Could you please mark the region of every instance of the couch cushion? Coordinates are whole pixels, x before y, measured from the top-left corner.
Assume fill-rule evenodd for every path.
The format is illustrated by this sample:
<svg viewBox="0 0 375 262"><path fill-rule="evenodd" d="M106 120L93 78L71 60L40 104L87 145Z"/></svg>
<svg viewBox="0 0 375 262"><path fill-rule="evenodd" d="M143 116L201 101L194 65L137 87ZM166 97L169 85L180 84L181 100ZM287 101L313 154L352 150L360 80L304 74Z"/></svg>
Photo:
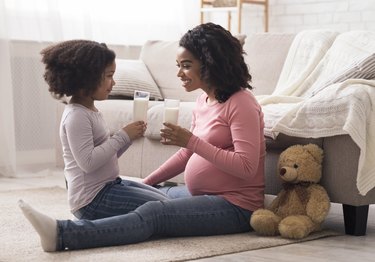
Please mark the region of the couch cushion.
<svg viewBox="0 0 375 262"><path fill-rule="evenodd" d="M162 100L163 98L158 87L149 72L146 66L142 60L138 60L116 59L116 71L114 75L114 79L116 83L111 92L109 98L133 99L134 94L134 90L140 90L150 92L150 100Z"/></svg>
<svg viewBox="0 0 375 262"><path fill-rule="evenodd" d="M321 147L323 146L323 138L310 138L294 137L290 136L280 133L275 140L271 138L266 136L266 146L267 152L274 150L279 151L285 150L287 148L293 145L300 144L304 145L310 143L316 144Z"/></svg>
<svg viewBox="0 0 375 262"><path fill-rule="evenodd" d="M328 80L321 83L318 82L311 87L308 91L308 95L313 96L327 87L333 84L342 82L348 79L375 79L375 53L371 54L364 57L354 62L347 67L330 77Z"/></svg>
<svg viewBox="0 0 375 262"><path fill-rule="evenodd" d="M107 126L112 134L133 121L133 100L126 100L112 99L110 100L95 101L95 105L102 114ZM160 101L149 101L148 106L149 109L164 102Z"/></svg>
<svg viewBox="0 0 375 262"><path fill-rule="evenodd" d="M139 59L143 60L160 90L164 98L179 99L182 101L195 101L198 96L202 91L198 90L191 92L186 92L182 86L181 82L177 76L176 58L176 54L178 46L178 41L148 41L143 45Z"/></svg>
<svg viewBox="0 0 375 262"><path fill-rule="evenodd" d="M251 85L254 87L253 91L255 95L270 95L276 86L277 82L290 46L294 38L294 34L262 33L255 33L247 36L244 46L244 51L246 52L245 59L246 62L249 66L252 77L252 81Z"/></svg>

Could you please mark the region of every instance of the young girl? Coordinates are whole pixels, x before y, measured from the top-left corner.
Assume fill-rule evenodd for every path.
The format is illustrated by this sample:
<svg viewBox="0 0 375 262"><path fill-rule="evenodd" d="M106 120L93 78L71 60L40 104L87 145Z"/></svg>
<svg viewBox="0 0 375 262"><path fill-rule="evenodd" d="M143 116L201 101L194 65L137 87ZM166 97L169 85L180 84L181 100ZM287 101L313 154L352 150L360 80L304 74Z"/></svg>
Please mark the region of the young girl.
<svg viewBox="0 0 375 262"><path fill-rule="evenodd" d="M139 121L130 124L124 127L111 136L101 114L95 106L94 100L106 100L115 83L113 77L116 69L115 58L115 53L104 44L85 40L72 40L59 43L42 50L42 61L45 65L45 72L44 77L49 86L49 90L56 98L71 97L63 113L60 126L60 136L63 149L63 155L65 166L64 172L67 183L69 204L72 212L79 219L95 219L128 213L147 201L154 200L163 200L167 197L159 191L150 186L126 180L122 180L119 176L118 158L124 153L134 140L142 136L146 128L146 123Z"/></svg>
<svg viewBox="0 0 375 262"><path fill-rule="evenodd" d="M38 212L21 200L19 204L24 214L34 227L40 236L43 250L48 251L68 250L136 243L147 240L154 236L203 236L221 234L232 234L251 230L249 220L252 212L263 206L264 196L264 168L265 146L263 130L264 125L262 111L253 94L245 89L252 89L248 82L252 79L244 60L242 47L239 41L228 31L218 25L209 23L200 25L186 33L180 40L177 55L178 75L185 90L189 92L201 88L204 92L197 100L193 114L191 131L176 125L165 123L166 128L161 129L161 137L168 139L163 144L183 147L143 181L147 184L152 185L166 180L184 171L186 186L176 187L168 200L148 202L127 214L91 221L56 220Z"/></svg>

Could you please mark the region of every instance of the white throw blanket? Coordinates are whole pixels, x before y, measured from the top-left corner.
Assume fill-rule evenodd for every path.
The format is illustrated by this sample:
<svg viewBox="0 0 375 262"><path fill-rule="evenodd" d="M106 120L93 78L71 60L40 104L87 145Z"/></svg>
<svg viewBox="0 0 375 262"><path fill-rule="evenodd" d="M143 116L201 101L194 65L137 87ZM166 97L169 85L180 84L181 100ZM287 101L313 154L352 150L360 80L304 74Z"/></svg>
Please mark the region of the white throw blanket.
<svg viewBox="0 0 375 262"><path fill-rule="evenodd" d="M375 186L375 129L375 80L352 79L322 87L322 83L326 83L336 73L346 68L355 61L375 53L375 32L354 31L340 34L328 31L305 31L298 34L292 43L277 85L273 94L269 96L258 96L258 101L262 105L265 116L265 135L275 139L280 132L292 136L318 138L346 134L350 136L360 149L360 154L357 178L357 186L360 193L364 195Z"/></svg>

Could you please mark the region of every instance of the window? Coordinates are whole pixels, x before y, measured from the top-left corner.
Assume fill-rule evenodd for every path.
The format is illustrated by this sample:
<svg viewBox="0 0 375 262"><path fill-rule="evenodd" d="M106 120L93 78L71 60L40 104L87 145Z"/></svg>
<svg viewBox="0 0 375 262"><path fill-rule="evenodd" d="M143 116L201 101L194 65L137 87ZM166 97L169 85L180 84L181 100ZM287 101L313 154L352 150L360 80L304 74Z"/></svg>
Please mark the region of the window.
<svg viewBox="0 0 375 262"><path fill-rule="evenodd" d="M195 15L189 26L188 20L191 16L187 15L191 7L198 9L198 5L194 5L195 1L189 0L165 0L159 1L149 0L47 0L4 0L5 4L8 33L11 39L26 40L53 41L77 38L84 38L114 44L143 44L146 40L153 39L174 40L179 38L184 32L198 21Z"/></svg>

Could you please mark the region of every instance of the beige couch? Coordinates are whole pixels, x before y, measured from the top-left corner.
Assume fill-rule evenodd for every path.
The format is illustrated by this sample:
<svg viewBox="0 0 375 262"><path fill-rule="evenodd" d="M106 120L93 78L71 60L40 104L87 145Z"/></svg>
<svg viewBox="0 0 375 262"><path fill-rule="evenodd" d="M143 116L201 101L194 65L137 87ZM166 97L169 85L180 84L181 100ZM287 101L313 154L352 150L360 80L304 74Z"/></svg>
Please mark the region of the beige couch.
<svg viewBox="0 0 375 262"><path fill-rule="evenodd" d="M365 196L360 195L356 186L356 177L359 155L359 148L348 135L344 135L314 139L299 138L280 134L276 140L267 137L266 176L266 194L277 194L282 186L276 175L276 165L279 153L290 145L297 144L316 143L324 149L325 155L324 159L322 184L327 190L332 202L341 203L343 207L346 233L353 235L362 235L366 233L368 206L375 203L375 189L373 189ZM295 36L291 34L279 34L261 33L246 37L244 48L247 53L246 59L253 77L254 95L271 94L276 85L290 46ZM184 91L176 75L175 56L175 51L177 47L177 42L149 41L143 47L138 62L146 65L148 72L152 77L160 91L161 98L178 98L182 100L179 118L179 124L189 129L191 118L191 111L199 91L189 94ZM135 141L119 160L121 175L143 178L159 166L175 152L179 149L173 146L165 146L160 143L159 131L161 126L163 105L163 101L150 101L148 113L148 129L144 138ZM112 132L132 120L132 100L118 99L111 99L97 103ZM58 165L62 166L61 149L57 138L57 148L56 155ZM182 174L171 181L182 183L184 178ZM117 68L117 74L121 75L121 70L126 75L126 68ZM57 115L61 115L63 107L59 106ZM134 88L143 88L137 83ZM127 84L140 81L134 79ZM123 81L119 78L118 84ZM146 75L143 79L149 78Z"/></svg>

